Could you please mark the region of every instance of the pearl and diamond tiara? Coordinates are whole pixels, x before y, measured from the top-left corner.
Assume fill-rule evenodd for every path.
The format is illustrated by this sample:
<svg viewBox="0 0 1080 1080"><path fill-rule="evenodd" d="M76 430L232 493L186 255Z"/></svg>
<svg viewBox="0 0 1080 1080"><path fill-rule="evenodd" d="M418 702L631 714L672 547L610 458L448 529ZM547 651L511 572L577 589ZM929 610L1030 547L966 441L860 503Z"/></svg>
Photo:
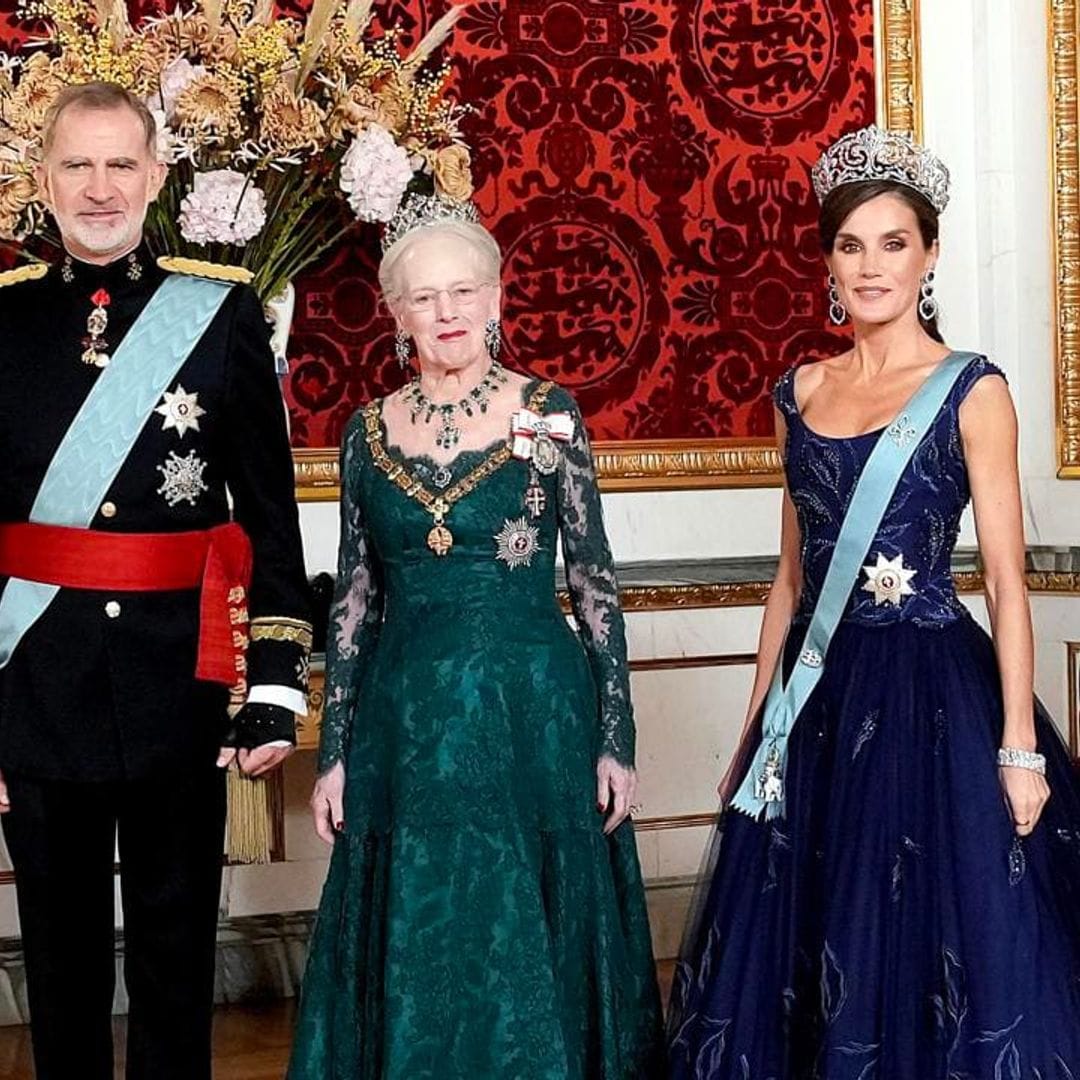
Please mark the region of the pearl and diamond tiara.
<svg viewBox="0 0 1080 1080"><path fill-rule="evenodd" d="M439 195L410 192L405 195L399 207L385 227L382 239L382 248L385 252L408 233L420 227L453 222L476 223L480 220L476 208L471 202L452 200Z"/></svg>
<svg viewBox="0 0 1080 1080"><path fill-rule="evenodd" d="M923 195L939 214L945 210L949 199L949 172L943 162L930 151L916 143L908 133L880 129L874 124L841 137L825 151L812 169L812 178L815 191L820 204L836 188L846 184L869 181L893 181L911 188Z"/></svg>

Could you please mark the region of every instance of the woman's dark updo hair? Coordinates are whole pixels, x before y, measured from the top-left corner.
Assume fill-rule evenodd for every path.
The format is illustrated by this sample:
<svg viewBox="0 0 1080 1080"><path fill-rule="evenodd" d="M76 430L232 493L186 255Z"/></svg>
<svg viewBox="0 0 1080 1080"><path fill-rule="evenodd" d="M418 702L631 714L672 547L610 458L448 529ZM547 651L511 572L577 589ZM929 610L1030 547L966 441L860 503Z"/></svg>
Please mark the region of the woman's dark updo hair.
<svg viewBox="0 0 1080 1080"><path fill-rule="evenodd" d="M912 209L916 217L924 245L928 250L939 237L939 215L927 199L914 189L903 184L886 180L874 180L842 184L829 193L822 204L819 217L819 233L822 249L827 256L833 252L836 237L844 222L858 207L879 196L887 194L897 196ZM925 331L936 341L943 343L943 338L937 324L937 317L927 320L919 314L919 320Z"/></svg>

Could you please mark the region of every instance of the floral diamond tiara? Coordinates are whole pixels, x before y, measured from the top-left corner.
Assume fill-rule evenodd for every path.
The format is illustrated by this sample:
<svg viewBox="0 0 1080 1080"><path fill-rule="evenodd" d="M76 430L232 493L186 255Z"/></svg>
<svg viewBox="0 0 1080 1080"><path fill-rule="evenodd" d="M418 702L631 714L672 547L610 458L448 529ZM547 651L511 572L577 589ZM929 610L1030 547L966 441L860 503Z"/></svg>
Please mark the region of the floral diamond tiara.
<svg viewBox="0 0 1080 1080"><path fill-rule="evenodd" d="M385 252L408 233L420 227L451 222L478 223L479 217L476 208L471 202L452 200L439 195L410 192L405 195L398 209L385 227L382 240L382 247Z"/></svg>
<svg viewBox="0 0 1080 1080"><path fill-rule="evenodd" d="M918 145L908 133L882 130L873 124L842 137L825 151L812 169L812 178L815 191L820 204L837 187L851 183L883 180L897 182L913 189L925 197L939 214L944 211L949 199L949 173L942 161L926 148Z"/></svg>

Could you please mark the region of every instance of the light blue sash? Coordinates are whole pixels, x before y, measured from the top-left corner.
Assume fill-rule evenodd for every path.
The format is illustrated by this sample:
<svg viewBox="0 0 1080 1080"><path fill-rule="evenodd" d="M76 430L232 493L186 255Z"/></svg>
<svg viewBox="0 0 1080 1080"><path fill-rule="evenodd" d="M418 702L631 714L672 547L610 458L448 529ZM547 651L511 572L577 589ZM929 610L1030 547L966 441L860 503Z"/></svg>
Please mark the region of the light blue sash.
<svg viewBox="0 0 1080 1080"><path fill-rule="evenodd" d="M978 354L953 352L933 371L878 440L858 480L838 536L798 660L784 686L782 656L778 659L763 711L762 742L730 806L758 820L764 811L767 820L784 814L784 782L788 739L794 724L822 676L829 645L845 611L853 589L905 468L939 413L959 375Z"/></svg>
<svg viewBox="0 0 1080 1080"><path fill-rule="evenodd" d="M30 522L87 529L159 400L206 330L232 286L226 283L173 274L162 283L116 350L86 398L52 458L29 515ZM24 634L41 617L59 590L57 586L10 578L0 598L0 669L6 665Z"/></svg>

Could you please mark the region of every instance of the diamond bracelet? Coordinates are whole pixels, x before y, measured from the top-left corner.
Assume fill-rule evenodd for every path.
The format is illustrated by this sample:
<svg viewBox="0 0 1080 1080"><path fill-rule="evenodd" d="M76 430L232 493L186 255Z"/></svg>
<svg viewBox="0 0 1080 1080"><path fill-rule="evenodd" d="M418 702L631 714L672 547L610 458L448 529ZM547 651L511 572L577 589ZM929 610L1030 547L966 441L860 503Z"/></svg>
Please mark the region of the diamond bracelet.
<svg viewBox="0 0 1080 1080"><path fill-rule="evenodd" d="M999 767L1014 767L1026 769L1045 776L1046 768L1046 759L1043 754L1011 747L1003 747L998 750L997 763Z"/></svg>

